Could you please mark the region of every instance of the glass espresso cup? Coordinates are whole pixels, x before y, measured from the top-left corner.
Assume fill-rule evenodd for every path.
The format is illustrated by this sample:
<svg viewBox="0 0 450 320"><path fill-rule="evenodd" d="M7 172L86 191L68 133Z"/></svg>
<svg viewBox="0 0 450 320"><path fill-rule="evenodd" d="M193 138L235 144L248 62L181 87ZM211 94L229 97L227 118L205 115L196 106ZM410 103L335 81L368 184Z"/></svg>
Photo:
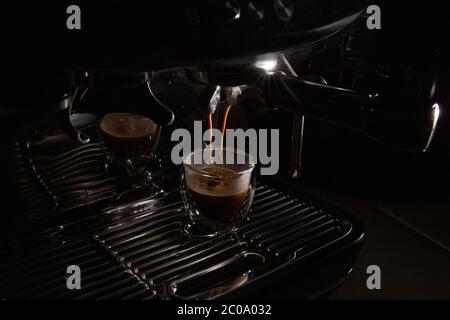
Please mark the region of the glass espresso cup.
<svg viewBox="0 0 450 320"><path fill-rule="evenodd" d="M122 178L133 187L145 184L150 181L150 173L147 169L149 164L152 160L153 152L157 145L160 133L160 127L150 119L140 115L125 113L110 113L103 117L99 124L99 130L107 169Z"/></svg>
<svg viewBox="0 0 450 320"><path fill-rule="evenodd" d="M189 215L191 223L187 227L187 232L192 234L209 235L223 234L234 231L243 221L248 213L253 200L256 180L255 165L249 156L242 151L227 149L206 149L191 153L183 162L181 181L181 192L185 208ZM212 160L211 155L220 160Z"/></svg>

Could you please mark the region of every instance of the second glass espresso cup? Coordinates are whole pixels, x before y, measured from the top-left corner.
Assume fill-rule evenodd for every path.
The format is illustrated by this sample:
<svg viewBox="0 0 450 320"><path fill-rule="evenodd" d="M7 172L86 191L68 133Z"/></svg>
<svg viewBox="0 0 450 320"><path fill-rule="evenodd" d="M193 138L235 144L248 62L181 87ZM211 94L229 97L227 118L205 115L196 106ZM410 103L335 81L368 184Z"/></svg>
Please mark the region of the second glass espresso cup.
<svg viewBox="0 0 450 320"><path fill-rule="evenodd" d="M150 173L146 170L152 158L154 150L158 143L160 132L160 127L150 119L140 115L125 113L109 113L99 123L100 138L105 156L105 160L107 169L115 172L133 186L143 185L150 180Z"/></svg>
<svg viewBox="0 0 450 320"><path fill-rule="evenodd" d="M241 151L226 149L206 149L191 153L183 163L181 179L183 201L193 226L204 234L209 235L221 234L234 231L243 221L248 213L253 200L256 180L255 165L248 155ZM224 161L215 161L209 158L209 154L216 156L220 154L219 158ZM231 161L226 160L235 159Z"/></svg>

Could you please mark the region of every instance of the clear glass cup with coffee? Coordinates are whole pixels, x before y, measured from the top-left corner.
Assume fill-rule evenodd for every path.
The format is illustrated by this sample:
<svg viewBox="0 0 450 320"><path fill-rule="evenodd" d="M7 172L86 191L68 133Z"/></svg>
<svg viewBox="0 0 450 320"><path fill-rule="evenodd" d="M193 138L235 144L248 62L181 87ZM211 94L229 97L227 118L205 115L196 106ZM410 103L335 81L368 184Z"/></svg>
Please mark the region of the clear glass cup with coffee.
<svg viewBox="0 0 450 320"><path fill-rule="evenodd" d="M99 123L99 134L102 147L105 157L105 165L107 169L132 189L142 188L151 184L152 178L149 168L155 162L154 151L158 143L161 131L160 126L148 118L140 115L125 113L111 113L104 116Z"/></svg>
<svg viewBox="0 0 450 320"><path fill-rule="evenodd" d="M255 164L249 155L242 151L230 149L207 149L191 153L183 162L181 178L181 192L185 208L189 214L190 222L186 227L187 232L194 235L210 236L232 232L242 223L248 213L254 197L256 178Z"/></svg>

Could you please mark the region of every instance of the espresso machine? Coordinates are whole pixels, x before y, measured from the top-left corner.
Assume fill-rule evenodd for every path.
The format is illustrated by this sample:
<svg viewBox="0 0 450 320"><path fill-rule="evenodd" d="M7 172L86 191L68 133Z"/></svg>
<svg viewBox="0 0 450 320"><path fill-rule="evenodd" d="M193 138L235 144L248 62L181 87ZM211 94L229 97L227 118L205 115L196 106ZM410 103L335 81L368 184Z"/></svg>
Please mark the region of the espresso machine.
<svg viewBox="0 0 450 320"><path fill-rule="evenodd" d="M364 242L366 231L359 219L303 189L300 184L308 180L308 167L304 167L305 143L315 140L308 135L308 124L318 122L345 130L387 148L413 154L426 154L434 141L445 99L441 52L423 50L427 63L405 63L399 70L378 62L364 51L369 41L385 41L380 31L369 31L366 26L368 1L359 0L331 1L300 0L206 0L192 3L109 1L107 5L100 1L80 2L81 29L68 29L66 25L68 3L32 6L25 12L18 7L9 9L1 36L4 45L0 111L2 158L2 215L1 232L0 297L6 299L226 299L251 297L262 298L316 298L326 296L347 279ZM215 91L222 96L231 95L233 87L241 90L230 118L230 128L280 128L280 171L275 177L261 177L249 217L235 236L225 236L204 241L187 237L181 227L186 217L179 194L179 168L170 162L171 132L178 127L192 129L193 120L202 118ZM124 188L118 179L105 170L97 133L98 119L110 112L126 112L145 115L162 127L154 176L161 189L143 197L111 205L110 199ZM69 290L66 286L66 268L71 265L78 265L83 273L81 290ZM424 75L418 84L416 74Z"/></svg>

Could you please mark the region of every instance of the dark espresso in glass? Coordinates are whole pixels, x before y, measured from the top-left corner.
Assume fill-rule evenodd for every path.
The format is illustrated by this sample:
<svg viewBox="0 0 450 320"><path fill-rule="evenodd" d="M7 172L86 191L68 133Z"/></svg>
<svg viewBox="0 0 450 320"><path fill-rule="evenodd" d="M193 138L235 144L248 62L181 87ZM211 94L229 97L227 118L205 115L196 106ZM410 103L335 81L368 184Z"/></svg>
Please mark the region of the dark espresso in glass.
<svg viewBox="0 0 450 320"><path fill-rule="evenodd" d="M188 186L188 190L193 201L196 205L199 211L203 213L204 217L222 225L232 225L241 221L242 217L239 210L247 197L248 193L248 186L240 187L233 183L233 186L227 185L227 178L230 179L236 173L230 169L212 167L204 169L205 172L220 177L216 179L205 179L201 176L197 176L195 182L192 184L197 186L193 188Z"/></svg>
<svg viewBox="0 0 450 320"><path fill-rule="evenodd" d="M139 115L124 113L113 113L105 116L100 123L100 129L104 144L115 156L121 159L132 159L136 160L143 156L147 156L150 155L156 143L158 127L153 121L145 117Z"/></svg>
<svg viewBox="0 0 450 320"><path fill-rule="evenodd" d="M152 186L151 182L152 178L152 166L157 169L157 161L154 157L153 152L157 145L159 139L160 127L150 119L140 115L125 113L110 113L103 117L99 125L100 140L105 157L106 170L118 178L123 185L134 189L145 186Z"/></svg>
<svg viewBox="0 0 450 320"><path fill-rule="evenodd" d="M240 224L245 217L247 210L244 202L248 201L250 188L249 179L236 176L236 172L228 168L211 166L201 169L207 175L195 175L191 176L187 184L187 196L195 209L199 214L198 219L200 223L207 221L213 228L218 230L233 226Z"/></svg>

